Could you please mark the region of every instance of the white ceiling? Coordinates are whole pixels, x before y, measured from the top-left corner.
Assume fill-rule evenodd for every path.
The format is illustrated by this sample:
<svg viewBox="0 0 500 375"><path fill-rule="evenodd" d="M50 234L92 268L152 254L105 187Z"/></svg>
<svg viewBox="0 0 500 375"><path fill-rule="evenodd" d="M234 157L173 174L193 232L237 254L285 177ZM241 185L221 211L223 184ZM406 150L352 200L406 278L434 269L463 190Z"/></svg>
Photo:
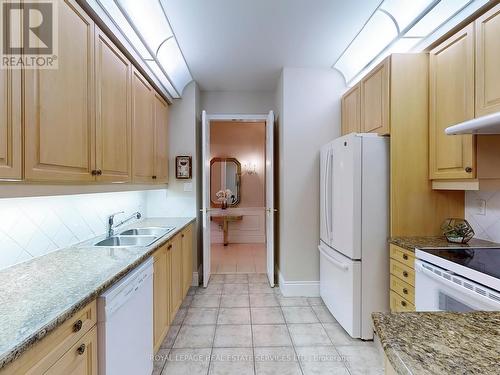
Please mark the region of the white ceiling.
<svg viewBox="0 0 500 375"><path fill-rule="evenodd" d="M298 67L330 68L338 57L360 29L381 1L379 0L184 0L162 0L166 6L166 11L179 44L194 78L200 85L201 90L212 91L240 90L245 91L270 91L275 89L281 68L285 66Z"/></svg>

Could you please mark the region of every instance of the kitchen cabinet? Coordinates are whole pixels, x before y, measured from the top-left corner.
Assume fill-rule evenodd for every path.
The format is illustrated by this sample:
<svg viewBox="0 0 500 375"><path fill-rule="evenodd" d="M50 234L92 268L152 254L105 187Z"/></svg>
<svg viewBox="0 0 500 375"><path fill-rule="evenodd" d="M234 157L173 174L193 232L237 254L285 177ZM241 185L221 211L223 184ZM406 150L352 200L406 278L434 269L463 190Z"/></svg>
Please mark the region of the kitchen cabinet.
<svg viewBox="0 0 500 375"><path fill-rule="evenodd" d="M21 70L0 69L0 166L0 179L18 180L22 179L22 132L21 109Z"/></svg>
<svg viewBox="0 0 500 375"><path fill-rule="evenodd" d="M92 375L97 375L97 323L97 312L96 301L94 300L77 312L70 318L15 360L0 371L1 375L15 375L20 374L33 375L37 374Z"/></svg>
<svg viewBox="0 0 500 375"><path fill-rule="evenodd" d="M358 133L361 132L361 95L360 84L358 83L344 94L342 98L341 106L342 126L342 135L350 134L354 132Z"/></svg>
<svg viewBox="0 0 500 375"><path fill-rule="evenodd" d="M384 135L390 133L389 113L390 91L390 71L391 59L389 56L377 66L361 80L360 84L361 90L361 131L367 133L371 132Z"/></svg>
<svg viewBox="0 0 500 375"><path fill-rule="evenodd" d="M167 249L169 245L164 245L153 254L153 266L154 270L153 279L153 335L153 344L154 352L156 353L160 347L162 342L168 331L171 320L170 311L170 255Z"/></svg>
<svg viewBox="0 0 500 375"><path fill-rule="evenodd" d="M183 290L184 292L182 272L183 268L182 263L183 258L182 249L182 239L180 233L174 237L169 246L169 249L171 253L171 310L171 316L174 317L177 311L182 303L184 297Z"/></svg>
<svg viewBox="0 0 500 375"><path fill-rule="evenodd" d="M132 154L133 156L132 166L133 174L133 181L140 183L153 183L155 174L155 127L154 114L155 110L154 93L153 87L149 83L135 68L132 72L132 120L133 142Z"/></svg>
<svg viewBox="0 0 500 375"><path fill-rule="evenodd" d="M430 128L429 132L430 178L435 180L444 179L474 179L476 175L476 156L475 139L473 135L447 136L444 129L452 125L474 118L474 25L470 24L450 38L430 51Z"/></svg>
<svg viewBox="0 0 500 375"><path fill-rule="evenodd" d="M132 66L130 62L103 32L96 28L95 38L96 104L96 161L95 172L97 181L106 182L127 182L131 180L131 72Z"/></svg>
<svg viewBox="0 0 500 375"><path fill-rule="evenodd" d="M167 183L168 181L169 166L168 149L168 112L169 108L168 105L159 94L155 93L154 96L154 110L155 132L155 162L154 166L155 172L153 178L156 183Z"/></svg>
<svg viewBox="0 0 500 375"><path fill-rule="evenodd" d="M182 254L183 252L182 261L182 266L183 288L183 295L186 295L192 283L193 271L192 273L193 265L193 226L189 225L182 233Z"/></svg>
<svg viewBox="0 0 500 375"><path fill-rule="evenodd" d="M475 98L475 116L479 117L500 111L500 46L499 42L500 34L500 4L478 18L475 22L475 29L476 67L475 71L476 75Z"/></svg>
<svg viewBox="0 0 500 375"><path fill-rule="evenodd" d="M390 247L390 307L392 312L409 311L415 311L415 272L414 268L415 256L413 252L408 250L391 244Z"/></svg>
<svg viewBox="0 0 500 375"><path fill-rule="evenodd" d="M45 374L50 375L98 375L97 356L97 328L94 327L54 364Z"/></svg>
<svg viewBox="0 0 500 375"><path fill-rule="evenodd" d="M94 21L72 0L58 1L58 69L24 69L24 109L25 131L25 179L32 181L64 181L89 182L94 180L93 172L95 163L95 151L94 48Z"/></svg>

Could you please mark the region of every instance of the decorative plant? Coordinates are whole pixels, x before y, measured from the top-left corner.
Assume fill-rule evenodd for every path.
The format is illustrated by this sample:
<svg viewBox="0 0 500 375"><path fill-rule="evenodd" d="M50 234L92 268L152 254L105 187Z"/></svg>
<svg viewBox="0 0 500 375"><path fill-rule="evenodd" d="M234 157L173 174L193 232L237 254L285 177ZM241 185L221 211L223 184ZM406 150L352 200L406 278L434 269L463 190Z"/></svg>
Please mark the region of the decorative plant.
<svg viewBox="0 0 500 375"><path fill-rule="evenodd" d="M475 233L473 229L467 220L454 218L450 218L445 220L442 225L441 228L445 237L446 237L449 242L458 243L466 243L470 241L473 237Z"/></svg>
<svg viewBox="0 0 500 375"><path fill-rule="evenodd" d="M222 209L226 209L228 205L227 204L228 200L232 197L233 194L231 190L229 189L224 189L226 190L221 190L216 193L216 196L218 200L221 204Z"/></svg>

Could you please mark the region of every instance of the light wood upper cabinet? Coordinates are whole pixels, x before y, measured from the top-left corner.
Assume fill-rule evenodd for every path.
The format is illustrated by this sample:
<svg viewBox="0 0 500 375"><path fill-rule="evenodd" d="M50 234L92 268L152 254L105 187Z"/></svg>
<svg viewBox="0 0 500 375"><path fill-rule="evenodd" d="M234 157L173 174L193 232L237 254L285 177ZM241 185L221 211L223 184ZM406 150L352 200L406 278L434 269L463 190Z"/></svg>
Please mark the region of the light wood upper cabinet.
<svg viewBox="0 0 500 375"><path fill-rule="evenodd" d="M499 41L500 35L500 5L498 5L484 14L475 21L476 41L476 80L475 115L478 117L500 111L500 45Z"/></svg>
<svg viewBox="0 0 500 375"><path fill-rule="evenodd" d="M43 374L47 375L98 375L97 343L97 327L94 327L53 365L48 371Z"/></svg>
<svg viewBox="0 0 500 375"><path fill-rule="evenodd" d="M0 179L13 179L20 180L22 177L22 132L21 109L21 70L0 69Z"/></svg>
<svg viewBox="0 0 500 375"><path fill-rule="evenodd" d="M154 302L153 307L153 319L154 323L153 338L153 345L155 353L159 349L164 338L168 331L170 321L169 290L169 280L170 274L167 253L167 245L164 245L153 254L153 265L154 269L153 280L153 298Z"/></svg>
<svg viewBox="0 0 500 375"><path fill-rule="evenodd" d="M167 183L169 170L168 161L168 114L169 109L168 105L159 94L155 93L154 96L154 107L155 129L155 171L153 179L158 183Z"/></svg>
<svg viewBox="0 0 500 375"><path fill-rule="evenodd" d="M450 126L474 118L474 25L471 24L437 47L430 52L430 132L429 136L430 158L430 179L470 179L475 178L476 171L475 164L475 140L472 135L446 136L445 129Z"/></svg>
<svg viewBox="0 0 500 375"><path fill-rule="evenodd" d="M133 157L132 165L134 182L151 183L155 174L155 145L154 98L154 91L152 87L142 75L135 69L133 69L132 76L132 120L133 142L133 147L132 151Z"/></svg>
<svg viewBox="0 0 500 375"><path fill-rule="evenodd" d="M371 132L381 134L390 134L389 114L390 91L390 64L391 60L389 56L360 81L361 93L361 131L366 133Z"/></svg>
<svg viewBox="0 0 500 375"><path fill-rule="evenodd" d="M65 0L58 3L58 36L59 40L58 59L58 69L51 70L45 69L25 70L24 110L25 120L25 175L27 180L50 181L74 181L83 182L95 180L92 172L94 165L95 134L94 87L94 24L90 17L72 0Z"/></svg>
<svg viewBox="0 0 500 375"><path fill-rule="evenodd" d="M358 83L343 95L342 100L341 106L342 118L342 135L350 134L354 132L358 133L361 132L361 95L360 84Z"/></svg>
<svg viewBox="0 0 500 375"><path fill-rule="evenodd" d="M186 295L192 283L192 273L193 265L192 267L193 257L193 226L189 225L182 233L182 251L183 255L182 264L183 290L183 295Z"/></svg>
<svg viewBox="0 0 500 375"><path fill-rule="evenodd" d="M171 258L171 310L172 316L174 316L181 304L184 296L183 294L184 286L183 288L182 267L182 242L181 235L175 236L170 245Z"/></svg>
<svg viewBox="0 0 500 375"><path fill-rule="evenodd" d="M96 161L97 181L110 182L126 182L131 180L131 72L132 66L129 61L107 37L96 27L95 43L96 51L96 62L95 66L96 74Z"/></svg>

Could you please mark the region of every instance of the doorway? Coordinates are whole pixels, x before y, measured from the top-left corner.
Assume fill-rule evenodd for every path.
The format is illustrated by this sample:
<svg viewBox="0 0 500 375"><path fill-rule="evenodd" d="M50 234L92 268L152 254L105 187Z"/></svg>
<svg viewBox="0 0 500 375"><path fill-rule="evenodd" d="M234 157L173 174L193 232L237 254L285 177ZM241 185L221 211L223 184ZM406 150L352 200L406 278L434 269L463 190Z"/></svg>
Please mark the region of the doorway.
<svg viewBox="0 0 500 375"><path fill-rule="evenodd" d="M268 115L207 115L203 110L203 146L202 155L204 168L203 176L203 284L207 287L211 274L256 273L267 273L270 284L274 287L274 216L273 147L274 115L271 111Z"/></svg>

